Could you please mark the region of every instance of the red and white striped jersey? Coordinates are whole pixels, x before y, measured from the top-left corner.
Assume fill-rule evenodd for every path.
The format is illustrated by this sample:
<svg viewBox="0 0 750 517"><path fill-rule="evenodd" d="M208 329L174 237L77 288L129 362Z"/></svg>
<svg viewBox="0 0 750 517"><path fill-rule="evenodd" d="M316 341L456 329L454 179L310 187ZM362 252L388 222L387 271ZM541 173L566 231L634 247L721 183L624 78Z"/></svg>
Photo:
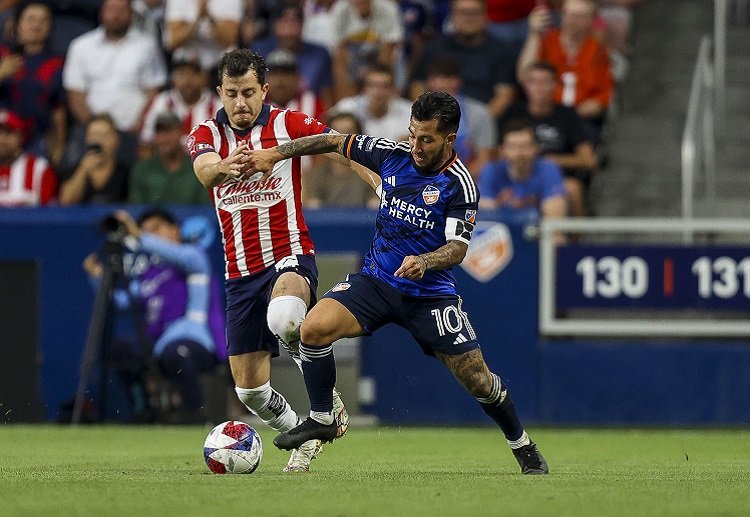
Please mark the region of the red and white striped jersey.
<svg viewBox="0 0 750 517"><path fill-rule="evenodd" d="M161 114L167 112L174 112L183 122L184 134L188 134L195 125L205 120L213 118L221 105L219 97L209 90L205 90L198 101L192 106L187 105L177 90L173 88L156 95L145 111L143 125L139 137L141 143L150 143L154 140L156 118Z"/></svg>
<svg viewBox="0 0 750 517"><path fill-rule="evenodd" d="M290 110L310 114L314 117L319 119L323 116L325 109L322 101L312 90L302 90L284 106L278 106Z"/></svg>
<svg viewBox="0 0 750 517"><path fill-rule="evenodd" d="M11 165L0 165L0 206L5 207L32 206L46 205L56 199L58 184L58 180L49 163L46 159L32 154L22 153Z"/></svg>
<svg viewBox="0 0 750 517"><path fill-rule="evenodd" d="M321 119L326 111L322 101L312 90L302 90L284 106L273 104L282 109L287 109L293 111L297 111L311 115L317 119ZM313 166L313 156L301 156L301 164L303 173L308 170Z"/></svg>
<svg viewBox="0 0 750 517"><path fill-rule="evenodd" d="M260 173L244 180L229 178L210 190L222 234L226 263L226 278L231 279L258 273L293 254L314 254L314 246L302 214L300 159L296 157L276 163L272 176L262 183ZM253 149L270 148L297 138L328 132L328 128L316 119L300 112L284 110L264 104L253 128L242 131L231 128L225 110L221 109L214 119L204 121L192 130L186 143L192 159L207 152L216 152L224 159L243 141Z"/></svg>

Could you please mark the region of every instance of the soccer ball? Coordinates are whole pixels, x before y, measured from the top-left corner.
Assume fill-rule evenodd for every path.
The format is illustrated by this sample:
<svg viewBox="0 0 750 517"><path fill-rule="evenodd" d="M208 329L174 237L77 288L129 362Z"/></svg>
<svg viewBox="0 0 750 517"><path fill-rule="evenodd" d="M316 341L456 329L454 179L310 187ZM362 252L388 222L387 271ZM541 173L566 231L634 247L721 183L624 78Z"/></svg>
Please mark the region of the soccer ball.
<svg viewBox="0 0 750 517"><path fill-rule="evenodd" d="M254 472L260 464L263 453L262 444L260 436L252 426L240 421L227 421L218 425L211 430L204 443L204 456L206 463L211 471L218 474L248 474Z"/></svg>

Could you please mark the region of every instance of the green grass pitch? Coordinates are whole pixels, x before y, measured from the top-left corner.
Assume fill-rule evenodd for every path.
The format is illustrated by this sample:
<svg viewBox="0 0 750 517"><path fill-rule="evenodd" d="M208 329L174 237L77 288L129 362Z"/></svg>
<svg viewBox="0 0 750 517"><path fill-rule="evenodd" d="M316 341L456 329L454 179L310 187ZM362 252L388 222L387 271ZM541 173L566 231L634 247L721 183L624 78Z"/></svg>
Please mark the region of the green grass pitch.
<svg viewBox="0 0 750 517"><path fill-rule="evenodd" d="M420 516L549 515L553 516L648 515L750 515L750 430L588 430L530 429L547 459L552 473L548 476L521 476L511 454L497 430L490 428L352 428L347 436L325 447L310 473L282 474L288 454L273 448L273 433L263 428L264 458L258 470L252 475L211 475L202 459L202 442L208 430L201 427L142 427L108 426L76 427L0 425L0 515L187 516L231 515L254 516Z"/></svg>

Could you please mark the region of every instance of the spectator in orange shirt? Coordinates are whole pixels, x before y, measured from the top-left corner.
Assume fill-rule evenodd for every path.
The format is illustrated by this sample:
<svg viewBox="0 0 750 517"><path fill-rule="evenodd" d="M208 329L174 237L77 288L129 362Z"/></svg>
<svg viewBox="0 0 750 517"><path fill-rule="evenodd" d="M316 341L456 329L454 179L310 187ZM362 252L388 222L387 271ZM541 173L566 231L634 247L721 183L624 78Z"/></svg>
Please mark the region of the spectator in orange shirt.
<svg viewBox="0 0 750 517"><path fill-rule="evenodd" d="M517 64L518 77L523 79L522 75L534 61L548 62L554 66L560 79L555 94L555 101L568 106L574 106L579 116L590 123L598 136L613 94L613 81L607 49L593 34L593 23L596 11L596 0L565 0L563 3L561 25L559 29L550 27L551 15L549 8L541 6L535 8L529 16L529 33Z"/></svg>

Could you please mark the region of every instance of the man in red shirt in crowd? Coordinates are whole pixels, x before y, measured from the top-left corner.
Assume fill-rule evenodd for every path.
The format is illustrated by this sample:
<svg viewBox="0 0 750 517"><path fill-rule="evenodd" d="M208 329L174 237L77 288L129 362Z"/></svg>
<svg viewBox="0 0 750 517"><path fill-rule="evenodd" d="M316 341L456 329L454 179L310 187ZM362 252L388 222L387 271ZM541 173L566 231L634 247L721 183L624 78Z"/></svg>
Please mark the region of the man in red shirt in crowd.
<svg viewBox="0 0 750 517"><path fill-rule="evenodd" d="M45 205L56 200L58 181L48 161L42 157L29 153L24 152L23 147L26 129L23 120L14 112L0 109L0 207L34 206Z"/></svg>

